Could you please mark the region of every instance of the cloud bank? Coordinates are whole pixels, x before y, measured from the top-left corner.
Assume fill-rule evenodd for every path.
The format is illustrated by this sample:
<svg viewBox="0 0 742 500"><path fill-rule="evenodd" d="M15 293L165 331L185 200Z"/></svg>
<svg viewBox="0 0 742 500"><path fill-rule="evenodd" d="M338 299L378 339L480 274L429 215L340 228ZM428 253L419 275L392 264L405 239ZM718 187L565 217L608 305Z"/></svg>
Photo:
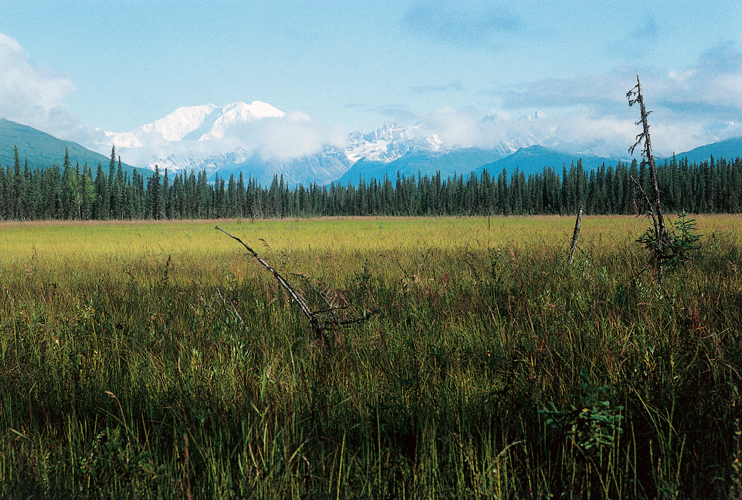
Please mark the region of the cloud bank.
<svg viewBox="0 0 742 500"><path fill-rule="evenodd" d="M279 117L267 117L233 124L221 130L219 134L209 133L191 139L169 140L155 127L148 124L130 133L108 133L98 130L78 129L79 140L88 147L103 154L109 154L113 145L124 162L139 166L153 166L169 159L170 163L178 163L190 158L208 158L238 152L242 159L256 154L264 160L286 161L316 154L331 146L344 147L347 140L347 132L341 127L326 126L313 122L305 113L291 112Z"/></svg>
<svg viewBox="0 0 742 500"><path fill-rule="evenodd" d="M57 136L65 137L67 132L78 122L65 105L65 98L75 91L75 86L70 78L56 73L40 65L34 65L17 40L0 33L0 117L27 125Z"/></svg>
<svg viewBox="0 0 742 500"><path fill-rule="evenodd" d="M445 145L464 147L490 147L496 144L543 144L567 150L625 158L640 129L634 124L639 118L638 108L629 108L626 94L636 83L636 70L624 67L607 73L587 75L571 79L542 79L494 89L488 93L499 102L498 108L490 112L442 108L419 116L419 134L436 134ZM707 144L742 135L742 50L738 44L726 41L707 51L693 67L661 74L642 68L640 76L647 107L653 112L650 118L656 155L667 156Z"/></svg>

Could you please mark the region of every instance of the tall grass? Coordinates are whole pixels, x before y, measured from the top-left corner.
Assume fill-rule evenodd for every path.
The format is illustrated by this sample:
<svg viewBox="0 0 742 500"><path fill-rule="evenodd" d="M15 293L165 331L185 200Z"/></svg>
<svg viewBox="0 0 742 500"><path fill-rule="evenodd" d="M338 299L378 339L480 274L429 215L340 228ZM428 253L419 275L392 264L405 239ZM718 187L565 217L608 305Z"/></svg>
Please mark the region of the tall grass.
<svg viewBox="0 0 742 500"><path fill-rule="evenodd" d="M726 497L739 490L737 426L742 352L742 252L737 218L699 218L703 246L690 265L666 277L661 288L654 283L636 239L645 221L626 218L586 218L574 266L566 264L572 220L553 217L524 219L379 219L219 223L247 242L286 277L295 272L324 282L358 311L378 309L381 315L320 340L267 272L209 223L94 225L4 225L0 249L0 496L11 498L232 498L539 498L543 497L650 498Z"/></svg>

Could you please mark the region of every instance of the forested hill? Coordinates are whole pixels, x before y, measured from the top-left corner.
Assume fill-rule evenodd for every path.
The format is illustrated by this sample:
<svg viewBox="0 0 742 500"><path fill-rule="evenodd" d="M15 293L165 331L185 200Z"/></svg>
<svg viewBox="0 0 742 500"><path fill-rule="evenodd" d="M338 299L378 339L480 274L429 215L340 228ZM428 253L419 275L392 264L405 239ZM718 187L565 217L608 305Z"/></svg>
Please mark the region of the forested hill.
<svg viewBox="0 0 742 500"><path fill-rule="evenodd" d="M14 165L15 147L19 152L19 157L22 167L27 161L29 168L45 168L54 165L62 165L65 157L65 147L68 152L70 161L73 166L79 163L81 169L86 162L90 168L95 170L99 162L105 169L109 164L109 158L105 156L87 149L77 143L61 140L38 130L9 120L0 119L0 165L5 167ZM121 167L130 174L135 168L123 162Z"/></svg>
<svg viewBox="0 0 742 500"><path fill-rule="evenodd" d="M440 175L385 178L381 181L361 182L356 186L335 184L291 187L277 175L269 187L260 186L255 179L231 176L227 179L217 177L214 183L208 183L206 172L179 173L173 176L157 171L147 179L135 171L130 177L119 168L78 170L69 166L40 169L0 168L0 220L64 219L169 219L242 217L259 218L384 215L394 216L570 214L582 203L587 214L636 214L642 205L631 178L639 179L647 193L649 177L645 167L636 163L602 166L589 171L578 161L558 171L547 167L540 172L528 175L517 169L513 173L496 172L444 178ZM742 208L742 157L731 161L720 159L690 164L685 158L667 160L657 165L662 202L668 213L684 210L697 213L739 213Z"/></svg>
<svg viewBox="0 0 742 500"><path fill-rule="evenodd" d="M742 137L738 137L698 147L685 153L678 154L677 157L678 160L685 158L691 163L695 163L709 160L711 157L732 159L742 155Z"/></svg>

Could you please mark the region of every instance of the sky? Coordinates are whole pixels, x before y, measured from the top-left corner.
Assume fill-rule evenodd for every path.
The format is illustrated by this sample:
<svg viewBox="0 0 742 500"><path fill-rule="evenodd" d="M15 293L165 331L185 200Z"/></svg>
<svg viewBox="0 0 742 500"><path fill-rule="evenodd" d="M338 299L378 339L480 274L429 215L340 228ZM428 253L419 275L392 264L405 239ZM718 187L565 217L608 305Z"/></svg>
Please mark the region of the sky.
<svg viewBox="0 0 742 500"><path fill-rule="evenodd" d="M554 0L422 2L404 0L310 1L244 1L216 0L209 2L141 0L0 0L0 117L38 128L61 138L90 143L95 130L127 132L162 118L182 106L263 101L312 126L320 143L324 133L336 140L339 131L369 133L388 121L416 127L420 134L436 134L450 147L485 147L527 136L537 142L604 154L625 155L637 132L638 109L629 107L626 98L639 73L651 119L654 151L664 156L742 134L742 4L739 0L702 2L629 0L613 1Z"/></svg>

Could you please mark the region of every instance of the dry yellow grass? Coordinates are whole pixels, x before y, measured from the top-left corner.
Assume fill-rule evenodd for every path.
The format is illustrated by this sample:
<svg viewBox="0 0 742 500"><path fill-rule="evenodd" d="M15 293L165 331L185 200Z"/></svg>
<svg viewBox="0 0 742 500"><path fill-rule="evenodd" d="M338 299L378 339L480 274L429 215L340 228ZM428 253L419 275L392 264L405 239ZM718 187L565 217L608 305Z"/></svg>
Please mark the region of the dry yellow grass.
<svg viewBox="0 0 742 500"><path fill-rule="evenodd" d="M343 218L249 221L155 221L97 222L24 222L1 223L0 260L4 264L35 258L42 260L86 261L103 258L119 261L149 255L185 255L202 256L231 251L235 243L213 229L218 224L260 252L267 245L274 251L366 251L377 253L392 250L410 250L434 248L444 250L468 248L478 250L504 246L545 243L552 245L560 240L568 245L574 222L574 217L546 216L528 217L457 218ZM620 216L585 216L582 227L582 242L625 243L633 241L649 224L643 218ZM699 231L708 236L716 231L735 232L742 229L742 219L737 215L702 215L696 217Z"/></svg>

